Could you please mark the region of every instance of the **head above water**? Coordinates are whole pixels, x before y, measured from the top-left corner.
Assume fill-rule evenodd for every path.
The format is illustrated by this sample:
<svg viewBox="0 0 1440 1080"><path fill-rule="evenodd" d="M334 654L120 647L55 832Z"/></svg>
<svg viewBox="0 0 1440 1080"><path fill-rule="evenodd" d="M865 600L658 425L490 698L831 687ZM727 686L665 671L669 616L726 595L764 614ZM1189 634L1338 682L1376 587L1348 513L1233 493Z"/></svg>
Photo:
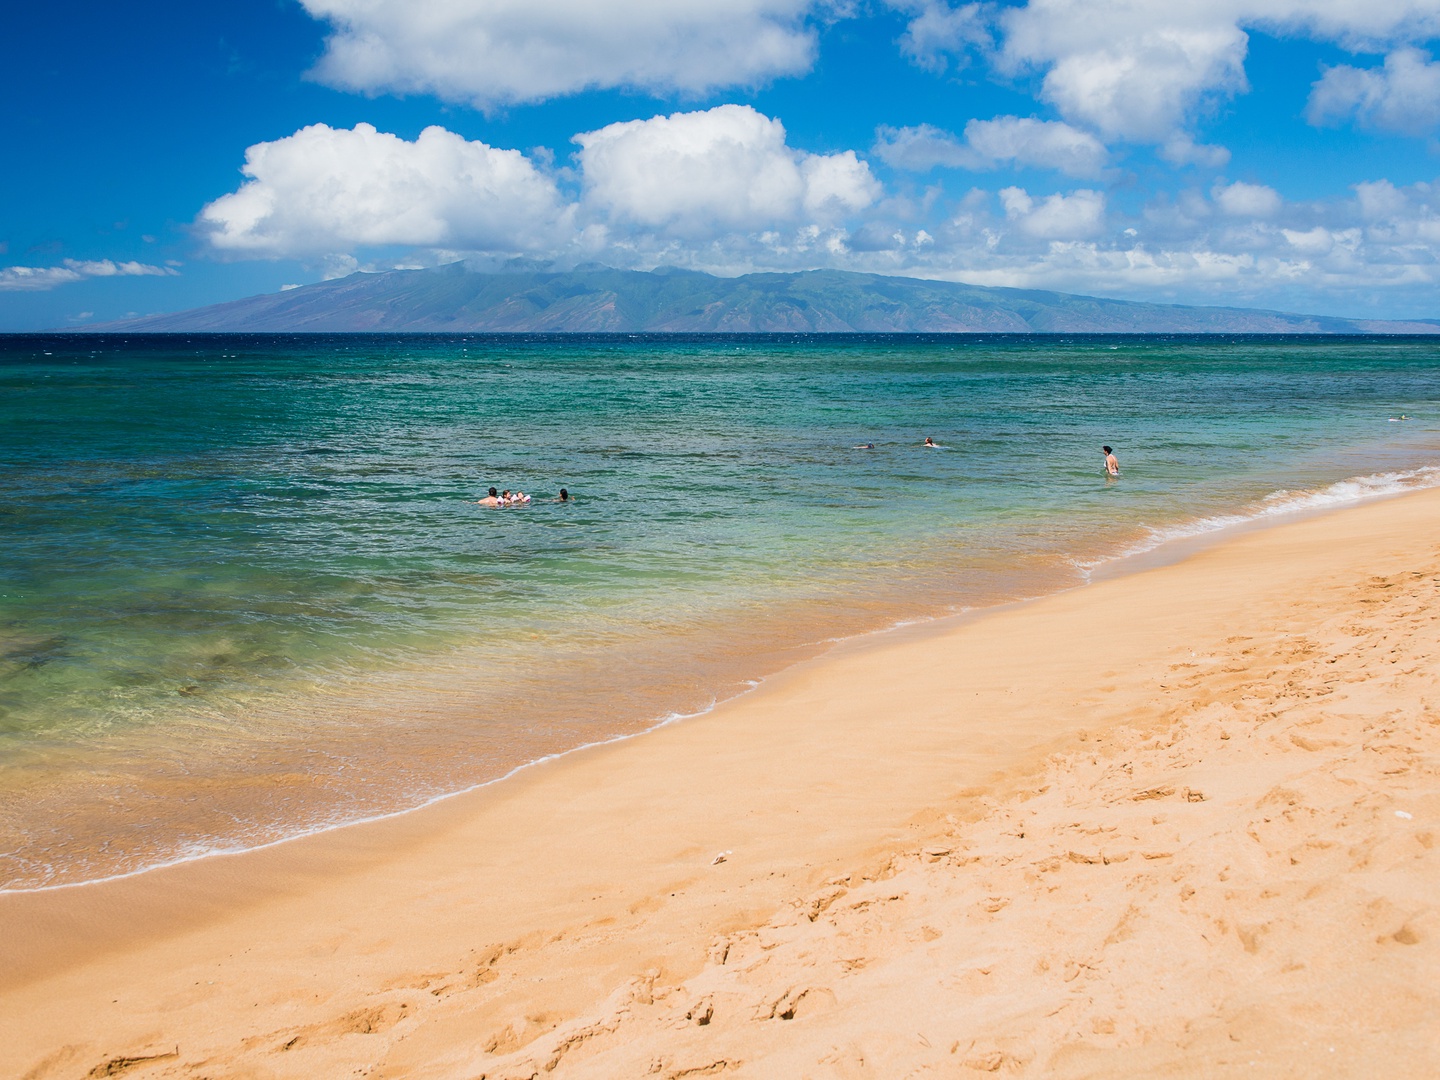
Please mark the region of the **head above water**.
<svg viewBox="0 0 1440 1080"><path fill-rule="evenodd" d="M1102 447L1102 452L1108 455L1112 453L1112 448L1107 445Z"/></svg>
<svg viewBox="0 0 1440 1080"><path fill-rule="evenodd" d="M488 496L494 498L492 497L497 497L498 493L496 488L492 486L488 490Z"/></svg>
<svg viewBox="0 0 1440 1080"><path fill-rule="evenodd" d="M559 497L560 501L569 501L569 494L566 488L562 487L559 491Z"/></svg>

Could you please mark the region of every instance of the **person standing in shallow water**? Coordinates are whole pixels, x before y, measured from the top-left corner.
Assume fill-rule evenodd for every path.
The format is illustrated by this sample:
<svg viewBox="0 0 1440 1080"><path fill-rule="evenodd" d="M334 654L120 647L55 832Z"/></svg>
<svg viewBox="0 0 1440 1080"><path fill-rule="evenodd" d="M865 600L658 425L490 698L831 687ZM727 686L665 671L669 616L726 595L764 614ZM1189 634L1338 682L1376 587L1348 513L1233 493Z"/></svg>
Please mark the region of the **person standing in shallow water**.
<svg viewBox="0 0 1440 1080"><path fill-rule="evenodd" d="M1102 451L1105 456L1104 460L1105 468L1107 475L1111 477L1119 477L1119 467L1118 460L1115 456L1111 447L1107 445L1102 447Z"/></svg>

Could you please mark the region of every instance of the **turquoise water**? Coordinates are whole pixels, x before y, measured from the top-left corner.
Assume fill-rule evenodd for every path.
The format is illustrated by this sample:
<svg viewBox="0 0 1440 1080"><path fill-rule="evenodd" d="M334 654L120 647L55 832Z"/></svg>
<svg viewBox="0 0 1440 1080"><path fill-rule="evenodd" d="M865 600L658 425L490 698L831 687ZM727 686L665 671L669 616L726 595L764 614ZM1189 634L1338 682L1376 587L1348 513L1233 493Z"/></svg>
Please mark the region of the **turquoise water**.
<svg viewBox="0 0 1440 1080"><path fill-rule="evenodd" d="M0 884L24 888L93 878L400 808L495 777L528 760L701 709L839 636L1074 585L1099 560L1231 520L1440 482L1440 342L1390 338L708 337L246 336L112 337L0 337ZM472 505L490 484L532 493L529 507L499 510ZM1114 444L1124 470L1118 482L1102 476L1100 444ZM550 502L562 485L577 497L571 506Z"/></svg>

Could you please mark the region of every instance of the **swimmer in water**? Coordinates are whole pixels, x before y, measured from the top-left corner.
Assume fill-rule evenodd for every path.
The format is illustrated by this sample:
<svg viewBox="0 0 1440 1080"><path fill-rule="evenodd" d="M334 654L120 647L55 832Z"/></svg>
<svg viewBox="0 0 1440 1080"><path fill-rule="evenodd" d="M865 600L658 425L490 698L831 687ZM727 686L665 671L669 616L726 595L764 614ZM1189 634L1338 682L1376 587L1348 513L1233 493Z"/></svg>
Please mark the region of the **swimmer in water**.
<svg viewBox="0 0 1440 1080"><path fill-rule="evenodd" d="M556 502L565 503L572 501L567 489L562 487L559 492Z"/></svg>
<svg viewBox="0 0 1440 1080"><path fill-rule="evenodd" d="M938 448L937 444L934 442L932 437L926 435L923 446L931 448Z"/></svg>
<svg viewBox="0 0 1440 1080"><path fill-rule="evenodd" d="M1119 477L1119 469L1118 460L1115 456L1110 446L1107 445L1102 447L1102 451L1105 455L1104 462L1106 472L1108 476L1115 477Z"/></svg>
<svg viewBox="0 0 1440 1080"><path fill-rule="evenodd" d="M868 443L864 444L857 444L852 448L866 450L875 448L875 445L872 443Z"/></svg>
<svg viewBox="0 0 1440 1080"><path fill-rule="evenodd" d="M496 487L490 487L487 496L477 501L476 505L489 506L493 507L502 505L497 493Z"/></svg>

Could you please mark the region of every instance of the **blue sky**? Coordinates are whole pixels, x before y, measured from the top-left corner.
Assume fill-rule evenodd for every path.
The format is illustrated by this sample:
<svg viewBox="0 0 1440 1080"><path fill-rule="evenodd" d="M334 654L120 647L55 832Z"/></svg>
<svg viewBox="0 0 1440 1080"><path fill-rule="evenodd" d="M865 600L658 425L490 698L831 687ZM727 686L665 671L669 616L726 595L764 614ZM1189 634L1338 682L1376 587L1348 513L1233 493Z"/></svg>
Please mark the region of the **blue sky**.
<svg viewBox="0 0 1440 1080"><path fill-rule="evenodd" d="M270 0L118 5L61 1L8 13L0 208L0 330L56 328L209 304L352 272L467 260L472 266L683 265L724 274L829 267L1149 300L1253 306L1371 318L1440 317L1440 0L1037 0L1008 4L888 0Z"/></svg>

